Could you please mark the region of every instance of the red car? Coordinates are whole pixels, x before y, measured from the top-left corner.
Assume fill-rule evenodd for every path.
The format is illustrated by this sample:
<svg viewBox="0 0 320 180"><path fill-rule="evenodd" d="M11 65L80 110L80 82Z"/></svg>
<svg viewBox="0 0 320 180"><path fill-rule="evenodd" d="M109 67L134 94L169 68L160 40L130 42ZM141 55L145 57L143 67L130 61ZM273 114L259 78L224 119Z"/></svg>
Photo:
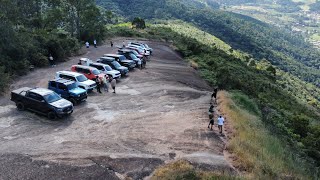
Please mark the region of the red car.
<svg viewBox="0 0 320 180"><path fill-rule="evenodd" d="M91 80L95 80L97 75L100 79L101 79L105 78L105 74L100 72L98 69L93 67L80 65L74 65L71 67L71 71L80 73L84 75L89 79Z"/></svg>

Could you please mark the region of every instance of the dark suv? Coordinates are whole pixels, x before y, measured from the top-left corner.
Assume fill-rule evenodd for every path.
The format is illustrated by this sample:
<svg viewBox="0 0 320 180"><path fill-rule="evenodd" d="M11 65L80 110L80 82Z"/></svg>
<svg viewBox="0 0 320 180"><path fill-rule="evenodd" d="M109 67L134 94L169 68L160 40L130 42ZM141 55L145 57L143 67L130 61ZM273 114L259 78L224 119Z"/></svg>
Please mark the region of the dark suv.
<svg viewBox="0 0 320 180"><path fill-rule="evenodd" d="M126 56L124 57L131 60L134 60L136 63L137 67L141 68L146 66L146 60L143 58L138 58L134 52L132 51L134 50L126 49L119 49L118 52L119 56L120 55Z"/></svg>
<svg viewBox="0 0 320 180"><path fill-rule="evenodd" d="M120 75L125 76L127 75L129 71L127 67L121 66L114 58L108 57L102 57L96 60L98 61L96 62L106 64L110 66L113 69L117 70L122 74Z"/></svg>
<svg viewBox="0 0 320 180"><path fill-rule="evenodd" d="M123 66L124 66L131 70L135 68L136 66L136 64L134 60L133 59L129 59L122 55L116 54L104 54L103 57L109 57L113 58Z"/></svg>

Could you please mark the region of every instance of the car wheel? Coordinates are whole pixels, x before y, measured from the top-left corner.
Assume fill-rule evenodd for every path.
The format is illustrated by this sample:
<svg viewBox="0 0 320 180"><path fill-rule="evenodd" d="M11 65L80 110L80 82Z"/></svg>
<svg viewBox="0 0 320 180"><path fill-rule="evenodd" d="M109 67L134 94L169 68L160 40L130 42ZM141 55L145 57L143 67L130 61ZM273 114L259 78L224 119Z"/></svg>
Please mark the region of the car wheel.
<svg viewBox="0 0 320 180"><path fill-rule="evenodd" d="M21 102L17 102L19 103L16 103L17 108L19 111L23 111L25 108L24 104Z"/></svg>
<svg viewBox="0 0 320 180"><path fill-rule="evenodd" d="M74 106L77 105L77 101L75 99L71 98L70 101Z"/></svg>
<svg viewBox="0 0 320 180"><path fill-rule="evenodd" d="M51 113L50 111L47 115L50 120L54 120L58 117L57 116L55 113L51 111Z"/></svg>

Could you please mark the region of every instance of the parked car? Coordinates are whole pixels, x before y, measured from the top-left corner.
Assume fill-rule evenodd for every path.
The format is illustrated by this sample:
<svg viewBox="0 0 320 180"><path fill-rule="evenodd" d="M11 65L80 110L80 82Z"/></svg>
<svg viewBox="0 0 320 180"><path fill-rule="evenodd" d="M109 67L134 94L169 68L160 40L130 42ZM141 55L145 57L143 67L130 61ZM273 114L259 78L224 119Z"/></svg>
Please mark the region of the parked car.
<svg viewBox="0 0 320 180"><path fill-rule="evenodd" d="M94 81L90 80L87 78L82 74L76 72L66 71L60 71L56 72L56 78L61 78L69 80L75 81L76 85L81 88L87 90L87 92L92 91L95 87L96 89L96 83Z"/></svg>
<svg viewBox="0 0 320 180"><path fill-rule="evenodd" d="M142 46L130 44L127 46L130 47L137 48L139 50L139 54L141 52L148 57L149 55L150 57L150 51L146 50L147 49L140 47Z"/></svg>
<svg viewBox="0 0 320 180"><path fill-rule="evenodd" d="M125 56L125 58L135 60L137 63L137 67L142 68L146 66L146 61L143 57L143 59L138 58L133 52L135 50L125 49L120 49L122 50L118 50L118 54Z"/></svg>
<svg viewBox="0 0 320 180"><path fill-rule="evenodd" d="M56 116L60 118L64 116L69 115L73 112L73 106L71 102L61 97L56 93L51 90L42 88L34 88L24 87L19 89L18 89L11 92L11 100L16 103L17 108L22 111L23 110L27 109L37 113L45 115L50 119L56 119Z"/></svg>
<svg viewBox="0 0 320 180"><path fill-rule="evenodd" d="M70 101L74 105L78 104L78 103L86 100L87 98L87 91L84 89L78 87L74 81L73 81L60 78L59 79L55 79L48 82L48 89L49 89L55 92L61 96L62 97Z"/></svg>
<svg viewBox="0 0 320 180"><path fill-rule="evenodd" d="M104 54L104 57L107 57L116 58L114 59L122 65L129 68L130 69L134 69L132 68L136 67L140 68L142 63L141 60L136 57L134 58L127 58L126 56L118 54Z"/></svg>
<svg viewBox="0 0 320 180"><path fill-rule="evenodd" d="M117 51L119 52L124 51L130 51L132 53L141 60L142 60L142 61L146 59L147 58L143 55L139 54L136 50L125 48L121 48Z"/></svg>
<svg viewBox="0 0 320 180"><path fill-rule="evenodd" d="M127 75L129 71L127 67L121 66L114 58L108 57L102 57L96 60L98 61L96 62L106 64L110 66L112 69L116 69L116 70L120 71L121 75L121 76L125 76Z"/></svg>
<svg viewBox="0 0 320 180"><path fill-rule="evenodd" d="M136 67L136 63L132 60L126 59L124 56L116 54L104 54L103 57L109 57L113 58L121 65L126 67L130 70L134 69Z"/></svg>
<svg viewBox="0 0 320 180"><path fill-rule="evenodd" d="M119 79L121 77L121 73L117 70L112 69L109 65L101 63L89 63L89 66L96 68L101 72L108 75L110 79L111 76L114 79Z"/></svg>
<svg viewBox="0 0 320 180"><path fill-rule="evenodd" d="M124 48L134 50L136 51L141 55L148 59L150 55L151 54L146 53L144 50L139 47L133 46L128 46Z"/></svg>
<svg viewBox="0 0 320 180"><path fill-rule="evenodd" d="M96 68L88 66L80 65L74 65L71 67L71 71L80 73L84 75L89 79L91 80L95 80L97 75L101 79L105 77L103 73L102 73Z"/></svg>
<svg viewBox="0 0 320 180"><path fill-rule="evenodd" d="M132 42L131 42L127 45L131 46L129 45L134 45L139 46L147 51L149 51L151 55L153 50L153 49L149 47L146 43Z"/></svg>

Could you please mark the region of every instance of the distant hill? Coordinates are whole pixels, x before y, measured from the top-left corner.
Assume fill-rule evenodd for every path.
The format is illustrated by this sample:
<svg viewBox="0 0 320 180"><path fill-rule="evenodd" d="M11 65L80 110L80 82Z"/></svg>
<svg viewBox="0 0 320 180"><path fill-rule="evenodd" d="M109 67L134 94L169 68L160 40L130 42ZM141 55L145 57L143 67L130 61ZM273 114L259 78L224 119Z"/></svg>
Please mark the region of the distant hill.
<svg viewBox="0 0 320 180"><path fill-rule="evenodd" d="M302 37L298 34L291 34L291 32L269 25L247 16L214 9L208 6L202 6L200 2L204 3L205 1L183 0L184 1L172 0L152 0L148 1L140 0L125 1L117 0L97 0L96 2L101 6L118 13L129 20L136 16L148 19L160 18L161 19L180 19L194 24L200 28L214 35L229 44L235 49L238 49L252 55L256 59L266 59L279 68L294 75L307 82L310 82L320 87L320 52L312 48L310 44L306 43Z"/></svg>

